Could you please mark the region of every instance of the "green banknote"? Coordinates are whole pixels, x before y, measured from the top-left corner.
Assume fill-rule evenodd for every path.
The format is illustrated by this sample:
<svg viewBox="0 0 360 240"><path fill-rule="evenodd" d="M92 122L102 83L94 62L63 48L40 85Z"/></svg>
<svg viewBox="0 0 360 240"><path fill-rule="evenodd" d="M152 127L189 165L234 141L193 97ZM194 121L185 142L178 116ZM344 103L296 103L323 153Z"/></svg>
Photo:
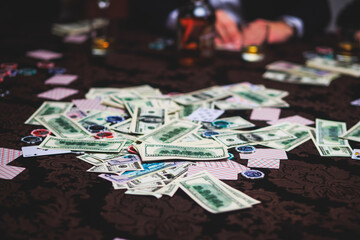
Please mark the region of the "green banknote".
<svg viewBox="0 0 360 240"><path fill-rule="evenodd" d="M52 149L59 149L79 151L100 152L111 152L115 153L120 152L126 140L108 140L104 141L100 140L90 140L76 139L60 138L49 136L40 144L39 148Z"/></svg>
<svg viewBox="0 0 360 240"><path fill-rule="evenodd" d="M347 139L355 141L360 142L360 120L359 122L346 132L340 137L346 139Z"/></svg>
<svg viewBox="0 0 360 240"><path fill-rule="evenodd" d="M131 123L130 128L130 132L138 134L145 134L149 133L153 131L157 128L165 124L167 120L167 113L166 109L149 107L136 107L134 113Z"/></svg>
<svg viewBox="0 0 360 240"><path fill-rule="evenodd" d="M60 114L55 114L51 115L47 115L41 116L36 117L36 120L44 126L57 136L63 138L89 138L91 135L84 129L69 118L64 115Z"/></svg>
<svg viewBox="0 0 360 240"><path fill-rule="evenodd" d="M342 135L342 134L346 132L346 123L342 122L326 120L322 119L316 119L316 135L317 145L322 146L345 146L347 145L345 140L338 137Z"/></svg>
<svg viewBox="0 0 360 240"><path fill-rule="evenodd" d="M73 103L65 102L59 102L45 101L38 109L38 110L31 115L30 118L25 121L25 124L36 125L40 125L40 124L35 118L39 116L49 115L56 114L63 114L70 110L70 109L73 105Z"/></svg>
<svg viewBox="0 0 360 240"><path fill-rule="evenodd" d="M221 182L206 172L200 172L200 173L184 178L179 181L180 188L202 207L206 210L212 213L219 213L237 210L248 208L252 206L249 202L234 194L225 188Z"/></svg>

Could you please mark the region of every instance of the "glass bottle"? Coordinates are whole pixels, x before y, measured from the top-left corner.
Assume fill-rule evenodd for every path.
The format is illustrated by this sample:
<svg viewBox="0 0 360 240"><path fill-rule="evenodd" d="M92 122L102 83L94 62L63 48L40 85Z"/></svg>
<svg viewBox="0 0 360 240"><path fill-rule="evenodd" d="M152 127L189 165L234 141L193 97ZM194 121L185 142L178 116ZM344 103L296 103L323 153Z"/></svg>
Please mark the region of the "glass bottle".
<svg viewBox="0 0 360 240"><path fill-rule="evenodd" d="M188 5L185 6L179 10L177 32L177 44L179 52L179 64L186 66L191 66L200 63L208 62L213 57L215 50L214 40L215 34L215 12L211 5L205 0L191 0Z"/></svg>
<svg viewBox="0 0 360 240"><path fill-rule="evenodd" d="M97 56L104 56L108 53L110 45L109 37L108 28L109 21L106 16L110 4L110 0L97 0L97 4L101 14L101 18L93 20L92 24L92 28L97 30L93 30L92 35L92 55ZM96 24L101 21L106 23L101 26L102 27L97 27Z"/></svg>

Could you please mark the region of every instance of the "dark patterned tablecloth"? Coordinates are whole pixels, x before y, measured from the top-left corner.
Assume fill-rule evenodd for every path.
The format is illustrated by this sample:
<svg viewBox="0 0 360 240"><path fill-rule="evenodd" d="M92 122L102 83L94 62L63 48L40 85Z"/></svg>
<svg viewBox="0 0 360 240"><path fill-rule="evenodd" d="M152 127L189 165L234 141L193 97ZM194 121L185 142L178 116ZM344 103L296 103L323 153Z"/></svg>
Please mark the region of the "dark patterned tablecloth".
<svg viewBox="0 0 360 240"><path fill-rule="evenodd" d="M90 165L78 159L72 154L24 158L20 156L9 165L25 167L25 171L12 180L0 180L0 239L111 239L118 237L129 239L319 239L360 239L360 162L350 158L336 157L326 158L320 156L312 142L308 141L288 153L288 160L281 161L280 169L262 169L266 175L264 179L253 181L240 177L235 181L225 181L231 186L262 202L249 209L214 215L203 209L180 190L172 198L165 196L159 199L153 197L125 195L123 190L113 190L112 185L95 174L86 172ZM285 60L303 64L305 60L301 53L306 50L313 50L316 45L330 45L334 43L334 36L326 36L306 43L296 42L268 47L265 61L258 63L248 63L242 61L239 53L218 53L213 63L207 66L192 68L183 68L176 65L176 52L172 49L161 51L150 50L147 45L159 36L141 31L120 29L113 53L103 61L90 59L88 42L82 45L64 44L59 38L51 36L48 31L33 30L14 32L1 39L0 62L16 61L22 67L34 67L37 61L26 57L24 52L36 49L47 49L64 53L64 58L55 61L57 66L66 67L69 74L76 74L80 77L67 87L79 89L79 93L63 100L81 99L90 87L128 87L143 84L147 84L160 89L163 93L174 92L187 92L215 85L223 85L247 81L256 84L262 84L269 88L285 90L291 93L285 99L291 106L281 110L281 117L299 115L312 120L319 118L346 122L349 128L359 121L360 107L351 106L350 102L360 97L360 79L343 75L328 87L296 85L262 79L265 65L276 60ZM40 70L36 76L7 78L1 87L10 89L10 95L0 99L0 147L19 149L25 145L19 139L29 134L35 127L23 123L44 101L36 95L54 87L43 83L50 76L45 72ZM249 119L251 111L246 110L227 113ZM360 148L360 143L350 142L352 148ZM259 127L267 125L261 121L253 121ZM236 155L236 162L247 164Z"/></svg>

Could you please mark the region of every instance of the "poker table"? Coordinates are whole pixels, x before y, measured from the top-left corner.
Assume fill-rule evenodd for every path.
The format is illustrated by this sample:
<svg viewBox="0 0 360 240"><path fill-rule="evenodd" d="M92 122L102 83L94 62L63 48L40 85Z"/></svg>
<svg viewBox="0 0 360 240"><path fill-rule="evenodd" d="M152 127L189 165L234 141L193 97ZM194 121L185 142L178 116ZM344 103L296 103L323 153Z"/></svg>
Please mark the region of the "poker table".
<svg viewBox="0 0 360 240"><path fill-rule="evenodd" d="M165 196L159 199L149 196L124 195L124 190L114 190L110 182L100 178L94 173L85 172L91 165L76 158L76 154L70 154L25 158L20 156L9 165L27 168L12 180L0 180L0 239L112 239L116 237L128 239L360 239L360 162L351 158L335 157L320 157L311 139L288 153L288 160L282 160L279 169L260 169L266 174L263 179L254 180L246 179L239 175L238 180L224 181L231 186L262 202L247 209L214 215L203 209L180 189L172 198ZM37 60L25 56L26 50L45 49L63 53L63 58L54 61L56 66L65 67L68 73L78 75L78 79L66 87L77 89L78 93L62 100L81 99L91 87L128 87L147 84L160 89L163 93L178 92L188 92L216 85L224 85L242 82L264 85L268 88L285 90L290 93L284 100L290 104L290 108L283 108L280 117L299 115L313 121L317 118L346 122L348 129L359 121L360 108L349 104L359 97L360 81L354 77L342 76L331 83L329 87L291 84L267 80L262 78L266 65L279 59L304 64L303 51L312 50L319 45L336 46L336 36L324 35L308 41L297 41L267 47L265 60L256 63L244 62L238 52L217 52L211 64L194 67L181 67L176 64L177 53L175 49L155 50L149 49L148 44L161 36L142 29L134 29L121 25L117 29L116 40L113 44L113 51L104 59L90 58L90 43L78 44L64 44L61 38L51 35L49 26L25 28L20 31L10 31L1 38L0 62L17 62L20 67L36 67ZM20 150L25 144L19 140L37 127L23 124L43 102L37 95L54 87L43 83L50 75L45 71L39 69L37 75L6 78L0 86L9 90L10 94L0 99L0 147ZM237 115L249 120L251 109L224 113L229 116ZM232 149L235 156L235 161L242 164L248 164ZM258 127L268 126L265 121L250 121ZM351 148L360 148L360 143L350 141Z"/></svg>

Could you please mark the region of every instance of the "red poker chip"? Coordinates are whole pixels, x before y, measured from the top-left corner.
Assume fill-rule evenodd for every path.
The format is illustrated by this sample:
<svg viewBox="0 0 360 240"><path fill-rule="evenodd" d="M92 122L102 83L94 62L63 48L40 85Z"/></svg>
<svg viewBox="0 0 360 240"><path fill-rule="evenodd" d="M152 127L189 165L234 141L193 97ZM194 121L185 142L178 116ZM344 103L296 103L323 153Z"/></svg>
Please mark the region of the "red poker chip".
<svg viewBox="0 0 360 240"><path fill-rule="evenodd" d="M37 67L43 69L49 69L55 67L55 63L53 62L43 61L41 61L37 63Z"/></svg>
<svg viewBox="0 0 360 240"><path fill-rule="evenodd" d="M94 137L98 139L109 138L113 138L113 134L110 132L100 132L96 133Z"/></svg>
<svg viewBox="0 0 360 240"><path fill-rule="evenodd" d="M16 63L2 63L0 67L4 69L10 70L14 70L18 68L18 64Z"/></svg>
<svg viewBox="0 0 360 240"><path fill-rule="evenodd" d="M32 131L31 130L31 135L38 137L45 137L51 134L51 132L49 130L45 129L36 129Z"/></svg>
<svg viewBox="0 0 360 240"><path fill-rule="evenodd" d="M11 72L10 71L9 69L0 69L0 77L5 77L9 76Z"/></svg>
<svg viewBox="0 0 360 240"><path fill-rule="evenodd" d="M127 149L128 152L131 153L136 154L137 153L134 147L132 146L134 145L130 145Z"/></svg>

